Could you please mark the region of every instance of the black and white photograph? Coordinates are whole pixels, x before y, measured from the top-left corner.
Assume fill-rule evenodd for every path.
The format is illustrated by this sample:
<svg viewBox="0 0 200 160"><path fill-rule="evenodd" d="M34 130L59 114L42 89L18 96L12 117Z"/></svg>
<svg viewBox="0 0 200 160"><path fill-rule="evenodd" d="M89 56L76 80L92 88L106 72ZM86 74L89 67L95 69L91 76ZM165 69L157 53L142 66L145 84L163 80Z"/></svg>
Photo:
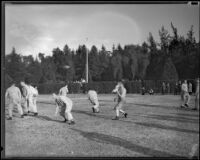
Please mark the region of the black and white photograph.
<svg viewBox="0 0 200 160"><path fill-rule="evenodd" d="M3 11L1 27L2 36L1 51L1 145L1 158L43 158L47 157L62 158L72 158L82 157L97 158L101 157L108 158L124 157L133 158L147 157L199 159L199 51L200 43L199 39L200 29L199 25L200 5L199 1L189 2L134 2L112 1L82 2L30 1L3 1L2 5Z"/></svg>

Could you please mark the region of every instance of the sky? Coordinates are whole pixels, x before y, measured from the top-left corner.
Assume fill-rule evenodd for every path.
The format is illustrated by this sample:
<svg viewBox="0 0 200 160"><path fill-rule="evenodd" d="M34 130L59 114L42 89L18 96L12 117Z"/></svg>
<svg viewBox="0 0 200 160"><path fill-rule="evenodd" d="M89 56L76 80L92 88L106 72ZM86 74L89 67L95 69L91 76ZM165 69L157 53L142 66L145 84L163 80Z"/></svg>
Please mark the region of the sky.
<svg viewBox="0 0 200 160"><path fill-rule="evenodd" d="M129 44L142 44L145 40L146 42L150 31L152 34L156 41L159 42L159 35L158 31L161 29L162 25L172 34L170 23L172 22L178 30L178 34L181 35L186 36L192 24L194 27L195 37L198 42L199 40L199 6L190 6L186 4L38 4L6 4L5 9L5 53L7 54L11 53L13 47L15 47L17 53L24 55L33 55L34 57L40 52L46 55L52 55L52 50L58 47L62 50L66 43L71 49L77 50L78 46L85 44L89 49L94 44L99 50L103 44L106 48L106 49L111 51L113 44L116 46L120 43L122 47Z"/></svg>

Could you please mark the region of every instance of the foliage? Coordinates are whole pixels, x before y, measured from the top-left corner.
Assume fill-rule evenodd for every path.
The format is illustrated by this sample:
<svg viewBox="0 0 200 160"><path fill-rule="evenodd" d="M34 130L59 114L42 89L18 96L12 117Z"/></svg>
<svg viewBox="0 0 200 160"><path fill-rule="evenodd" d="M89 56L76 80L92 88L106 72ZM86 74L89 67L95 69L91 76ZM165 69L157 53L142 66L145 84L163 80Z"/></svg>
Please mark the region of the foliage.
<svg viewBox="0 0 200 160"><path fill-rule="evenodd" d="M32 55L27 56L23 56L15 52L17 51L13 48L10 54L6 55L5 60L5 71L10 77L12 79L18 82L25 79L26 77L30 77L31 83L41 84L48 83L63 83L76 81L82 79L80 78L86 79L85 75L86 71L86 54L88 54L89 70L89 80L91 86L93 82L106 81L116 81L121 79L125 79L131 81L141 79L163 80L176 79L193 79L199 76L199 47L200 43L195 40L194 36L193 25L189 30L186 37L179 35L176 27L171 22L172 34L171 36L163 25L159 31L160 41L159 43L155 41L153 36L150 32L146 42L143 42L142 45L125 45L123 49L119 43L118 46L113 45L112 51L107 51L104 45L99 51L94 45L89 49L84 45L80 45L77 50L71 50L67 44L63 47L63 51L59 48L54 48L52 51L52 56L44 56L46 53L39 53L35 59ZM110 87L103 83L97 89L101 92L100 88L104 88L108 93ZM72 85L71 87L77 89L71 89L77 91L81 88ZM67 70L65 67L66 65L70 67ZM130 84L126 83L129 87Z"/></svg>

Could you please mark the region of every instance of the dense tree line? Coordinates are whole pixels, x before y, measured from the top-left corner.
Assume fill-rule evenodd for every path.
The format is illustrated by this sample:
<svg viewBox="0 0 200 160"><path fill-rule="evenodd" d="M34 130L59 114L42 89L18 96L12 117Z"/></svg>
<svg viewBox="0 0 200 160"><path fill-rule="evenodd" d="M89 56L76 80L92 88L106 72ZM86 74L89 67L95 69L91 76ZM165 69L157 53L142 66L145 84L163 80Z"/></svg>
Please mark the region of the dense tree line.
<svg viewBox="0 0 200 160"><path fill-rule="evenodd" d="M150 32L147 41L140 45L125 45L123 49L119 43L117 46L113 46L112 51L107 51L104 45L99 51L94 45L89 49L84 45L80 45L77 50L71 50L67 44L65 45L63 49L58 48L54 48L52 52L52 56L44 56L44 53L39 53L35 60L32 55L24 56L17 54L14 47L11 53L5 56L5 72L8 79L14 79L18 82L26 77L29 77L33 83L45 83L67 81L75 81L85 77L86 54L88 51L89 61L89 81L110 81L122 79L132 80L139 79L152 79L167 80L172 79L176 80L185 78L189 79L193 79L199 76L199 42L197 43L194 37L193 25L188 32L186 37L178 35L177 29L171 22L171 27L174 35L170 35L163 25L159 31L160 41L159 43L155 41L153 36ZM70 68L66 69L65 65L70 66Z"/></svg>

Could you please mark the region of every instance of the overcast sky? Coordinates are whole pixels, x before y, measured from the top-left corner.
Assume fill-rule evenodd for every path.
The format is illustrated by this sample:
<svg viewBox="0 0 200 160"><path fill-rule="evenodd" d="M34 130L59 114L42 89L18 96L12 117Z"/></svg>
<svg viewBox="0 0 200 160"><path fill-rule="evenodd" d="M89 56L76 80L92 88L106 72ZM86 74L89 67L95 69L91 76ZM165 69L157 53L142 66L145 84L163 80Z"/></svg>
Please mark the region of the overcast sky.
<svg viewBox="0 0 200 160"><path fill-rule="evenodd" d="M15 47L17 52L24 55L36 55L40 52L45 53L45 55L52 55L52 49L58 47L62 50L66 43L71 49L77 49L79 45L86 44L89 49L92 45L96 45L100 49L103 43L107 50L111 50L114 43L116 46L119 42L123 46L126 44L140 44L147 40L150 31L159 43L159 36L158 32L162 25L171 33L170 23L173 22L174 26L178 28L178 34L186 36L187 32L193 24L196 40L199 41L199 6L189 6L185 4L170 4L172 5L165 4L161 5L161 4L152 5L148 4L95 4L82 4L51 5L47 4L39 5L22 5L6 4L5 13L5 26L6 54L10 53L13 47Z"/></svg>

